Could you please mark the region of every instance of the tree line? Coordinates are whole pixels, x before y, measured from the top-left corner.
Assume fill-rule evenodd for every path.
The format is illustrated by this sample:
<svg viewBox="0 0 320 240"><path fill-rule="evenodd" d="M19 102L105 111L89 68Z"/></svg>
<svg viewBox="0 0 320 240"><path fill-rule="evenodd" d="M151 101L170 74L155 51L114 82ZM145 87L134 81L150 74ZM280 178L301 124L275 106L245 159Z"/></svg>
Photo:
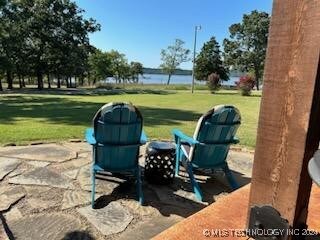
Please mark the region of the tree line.
<svg viewBox="0 0 320 240"><path fill-rule="evenodd" d="M108 52L103 52L97 49L89 56L88 64L89 62L89 69L88 74L89 84L94 84L98 81L111 77L115 79L116 83L121 83L132 82L137 83L139 79L139 75L143 75L143 65L139 62L134 62L134 61L129 64L124 54L119 53L118 51L112 50Z"/></svg>
<svg viewBox="0 0 320 240"><path fill-rule="evenodd" d="M221 80L229 80L229 69L238 70L251 74L255 79L256 88L258 89L262 79L262 75L263 71L267 45L270 20L268 13L264 12L259 12L255 10L248 14L244 14L242 21L243 22L234 24L229 27L230 37L223 40L223 52L220 47L220 46L215 37L211 37L210 40L205 43L201 49L195 60L195 65L194 74L196 79L199 80L207 81L210 75L214 74ZM190 60L189 55L190 51L184 48L184 43L181 39L176 39L174 44L161 51L161 59L163 62L160 66L164 72L168 74L168 79L167 84L169 84L171 76L177 67L182 63Z"/></svg>
<svg viewBox="0 0 320 240"><path fill-rule="evenodd" d="M124 55L116 51L103 52L90 45L88 34L93 33L100 30L100 25L92 18L86 19L82 16L84 11L77 6L75 2L68 0L0 0L0 90L2 90L2 79L6 80L8 89L13 89L13 82L18 82L21 89L28 84L36 84L39 90L44 88L44 81L45 79L49 88L51 88L53 78L58 88L63 84L71 88L75 82L82 85L85 81L90 84L107 77L114 77L117 82L130 81L137 81L138 75L142 73L142 64L137 62L128 63Z"/></svg>
<svg viewBox="0 0 320 240"><path fill-rule="evenodd" d="M80 9L72 0L0 0L0 90L2 90L2 80L6 81L8 89L13 89L13 83L18 83L21 89L28 84L36 84L39 89L43 89L45 80L49 89L54 81L58 89L63 85L73 88L75 83L79 85L90 84L95 84L99 81L110 77L114 78L117 83L138 82L139 75L143 73L143 65L137 61L129 63L124 54L114 50L103 52L90 44L88 35L100 30L101 26L92 18L86 19L83 15L84 10ZM264 12L253 11L249 14L245 14L241 23L232 24L229 29L230 37L223 40L223 52L214 36L204 44L196 58L195 63L194 75L197 80L208 80L209 75L214 73L222 80L228 80L229 69L235 69L251 73L255 76L257 89L262 78L268 35L268 31L270 19L268 14ZM161 57L162 63L160 67L168 76L167 85L181 63L191 60L189 56L190 50L186 49L182 40L176 39L174 43L161 51Z"/></svg>

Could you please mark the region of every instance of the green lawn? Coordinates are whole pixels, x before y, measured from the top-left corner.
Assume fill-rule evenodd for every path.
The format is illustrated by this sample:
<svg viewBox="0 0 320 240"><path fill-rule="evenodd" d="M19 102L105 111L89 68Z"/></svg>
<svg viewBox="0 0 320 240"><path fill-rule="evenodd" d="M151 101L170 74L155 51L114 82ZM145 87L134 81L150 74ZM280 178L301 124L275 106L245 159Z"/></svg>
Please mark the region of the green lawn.
<svg viewBox="0 0 320 240"><path fill-rule="evenodd" d="M219 104L230 104L234 105L240 109L242 116L242 124L239 130L238 135L243 145L253 148L255 145L256 131L260 101L260 93L255 93L254 96L246 97L239 96L235 91L221 91L215 94L210 94L206 91L199 91L192 95L188 92L184 91L164 91L147 93L141 94L134 93L93 96L67 95L33 94L0 94L0 144L14 143L19 144L31 141L43 140L58 141L73 138L83 138L84 129L91 125L92 118L97 110L105 103L112 101L130 101L138 107L143 114L145 130L150 139L171 139L171 129L175 128L179 128L188 134L192 134L199 117L213 106Z"/></svg>

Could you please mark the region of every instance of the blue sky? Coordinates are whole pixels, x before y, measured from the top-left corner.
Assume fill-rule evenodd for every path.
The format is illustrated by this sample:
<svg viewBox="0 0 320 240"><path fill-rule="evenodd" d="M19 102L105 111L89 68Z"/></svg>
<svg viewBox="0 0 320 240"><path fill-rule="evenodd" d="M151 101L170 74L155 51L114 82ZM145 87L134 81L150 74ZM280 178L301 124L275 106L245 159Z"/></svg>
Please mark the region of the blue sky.
<svg viewBox="0 0 320 240"><path fill-rule="evenodd" d="M101 25L101 31L90 35L91 44L101 49L106 51L114 49L125 54L129 61L139 61L146 67L159 67L161 62L160 53L161 49L165 48L170 44L174 43L174 39L179 38L185 41L185 48L193 49L194 33L194 25L201 25L203 29L198 33L197 48L198 52L205 41L208 41L211 36L215 36L220 44L224 38L229 36L228 31L228 27L234 23L240 22L244 13L248 13L255 9L271 13L272 5L272 0L162 0L76 0L78 6L85 10L85 16L95 18ZM180 67L186 69L191 69L193 63L183 63Z"/></svg>

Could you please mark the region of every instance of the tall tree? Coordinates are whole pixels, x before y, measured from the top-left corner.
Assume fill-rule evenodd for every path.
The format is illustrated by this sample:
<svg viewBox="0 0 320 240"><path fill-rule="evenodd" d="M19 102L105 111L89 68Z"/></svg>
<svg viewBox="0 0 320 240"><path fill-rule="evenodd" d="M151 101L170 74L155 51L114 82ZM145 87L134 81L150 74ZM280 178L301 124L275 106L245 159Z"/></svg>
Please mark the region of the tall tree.
<svg viewBox="0 0 320 240"><path fill-rule="evenodd" d="M240 70L245 71L249 71L253 72L255 76L257 90L259 86L261 80L264 67L265 60L269 26L270 22L270 18L267 12L259 12L255 10L250 13L244 15L241 23L231 25L229 29L230 33L230 39L224 39L223 46L224 44L224 57L225 61L228 65Z"/></svg>
<svg viewBox="0 0 320 240"><path fill-rule="evenodd" d="M57 74L69 77L84 73L90 47L88 33L99 30L100 26L92 19L85 19L83 16L83 10L78 8L76 4L69 0L7 0L4 8L0 9L0 21L1 29L4 33L0 40L0 57L5 64L3 65L7 74L8 88L12 87L13 72L21 79L22 86L25 74L36 76L39 90L43 88L43 75Z"/></svg>
<svg viewBox="0 0 320 240"><path fill-rule="evenodd" d="M2 67L6 74L8 90L13 88L13 76L15 69L15 64L21 50L22 42L23 41L22 34L24 33L22 25L21 16L18 14L19 10L16 3L13 1L8 0L0 9L0 25L1 25L0 29L1 33L0 44L0 53L1 57Z"/></svg>
<svg viewBox="0 0 320 240"><path fill-rule="evenodd" d="M81 55L85 53L79 48L83 45L88 47L89 43L88 33L93 32L99 29L99 26L91 19L87 20L82 17L83 10L78 8L75 3L67 0L32 0L36 2L31 9L35 13L31 19L31 23L32 29L30 33L33 41L35 43L33 49L36 75L38 79L38 88L42 89L43 85L42 75L51 67L48 64L48 58L52 55L58 54L58 56L62 57L61 62L65 63L64 67L65 71L64 75L70 78L76 71L76 67L87 59Z"/></svg>
<svg viewBox="0 0 320 240"><path fill-rule="evenodd" d="M139 62L131 62L130 65L131 79L132 77L133 82L138 82L139 78L139 75L143 75L143 65Z"/></svg>
<svg viewBox="0 0 320 240"><path fill-rule="evenodd" d="M3 91L2 82L4 67L3 69L5 58L5 57L3 53L3 49L1 45L1 41L0 42L0 91ZM3 25L4 24L2 16L3 12L3 8L5 7L6 3L6 1L4 0L0 0L0 40L4 36L4 32Z"/></svg>
<svg viewBox="0 0 320 240"><path fill-rule="evenodd" d="M113 76L116 80L117 83L119 83L129 78L130 76L130 68L127 59L126 59L124 54L117 52L119 51L111 50L108 54L111 60L111 67Z"/></svg>
<svg viewBox="0 0 320 240"><path fill-rule="evenodd" d="M96 50L94 53L89 56L90 78L91 77L92 78L94 83L99 80L103 80L107 78L107 77L111 77L113 76L111 59L109 54L100 50Z"/></svg>
<svg viewBox="0 0 320 240"><path fill-rule="evenodd" d="M175 39L175 44L167 47L167 49L162 49L161 52L161 60L164 62L159 66L164 70L162 71L168 74L167 86L168 85L170 84L170 80L172 75L181 63L185 62L190 60L189 57L190 50L183 48L184 43L185 42L179 39Z"/></svg>
<svg viewBox="0 0 320 240"><path fill-rule="evenodd" d="M196 59L195 64L195 78L198 80L204 80L206 81L209 75L213 73L214 73L218 74L220 79L224 80L228 80L229 79L228 74L228 69L224 66L219 45L215 38L216 37L211 37L211 38L208 42L204 43L204 44L199 54Z"/></svg>

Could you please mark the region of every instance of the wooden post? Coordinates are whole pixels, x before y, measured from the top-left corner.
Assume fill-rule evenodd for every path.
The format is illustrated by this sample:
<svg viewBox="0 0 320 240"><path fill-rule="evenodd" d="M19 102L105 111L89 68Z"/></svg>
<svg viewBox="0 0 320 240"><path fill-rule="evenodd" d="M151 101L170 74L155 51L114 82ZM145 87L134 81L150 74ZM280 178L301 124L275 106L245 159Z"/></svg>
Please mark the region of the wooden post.
<svg viewBox="0 0 320 240"><path fill-rule="evenodd" d="M258 205L271 205L280 212L283 218L287 219L293 228L300 228L306 222L307 210L311 187L311 181L307 172L307 163L319 145L320 135L320 69L319 65L320 47L320 0L274 0L273 10L264 76L263 93L260 114L250 196L249 206Z"/></svg>

